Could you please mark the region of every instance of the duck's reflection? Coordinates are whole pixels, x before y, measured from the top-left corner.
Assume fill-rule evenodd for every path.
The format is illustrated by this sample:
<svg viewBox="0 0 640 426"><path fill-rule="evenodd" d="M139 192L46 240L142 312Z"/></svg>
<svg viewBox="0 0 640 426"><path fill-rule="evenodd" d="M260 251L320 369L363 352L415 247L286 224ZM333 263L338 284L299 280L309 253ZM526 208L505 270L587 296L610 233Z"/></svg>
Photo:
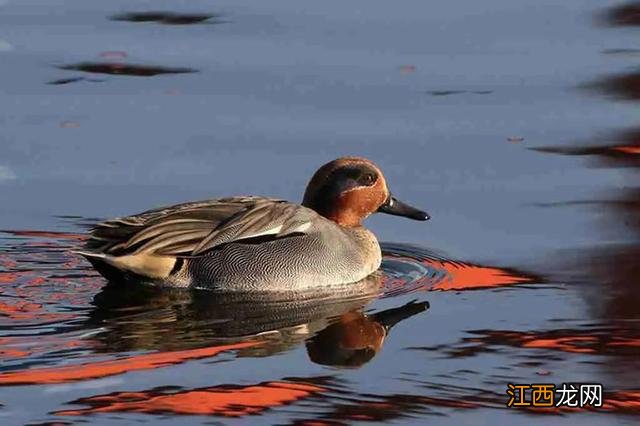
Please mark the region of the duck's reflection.
<svg viewBox="0 0 640 426"><path fill-rule="evenodd" d="M397 308L389 309L368 315L358 310L349 312L342 315L333 323L306 341L306 345L309 357L315 363L326 365L349 367L359 367L372 359L382 347L386 337L393 326L401 321L426 310L429 306L428 302L418 302L413 301Z"/></svg>
<svg viewBox="0 0 640 426"><path fill-rule="evenodd" d="M89 321L91 326L99 330L92 338L98 343L98 350L105 352L118 352L148 350L167 351L197 348L223 342L260 341L260 344L240 351L237 356L268 356L294 347L305 342L311 361L321 364L343 366L359 366L370 360L379 351L390 328L398 322L427 309L428 303L410 303L401 307L366 315L363 311L365 306L378 296L382 281L381 274L375 274L355 284L314 293L215 293L203 291L170 290L139 286L125 286L112 283L96 296Z"/></svg>

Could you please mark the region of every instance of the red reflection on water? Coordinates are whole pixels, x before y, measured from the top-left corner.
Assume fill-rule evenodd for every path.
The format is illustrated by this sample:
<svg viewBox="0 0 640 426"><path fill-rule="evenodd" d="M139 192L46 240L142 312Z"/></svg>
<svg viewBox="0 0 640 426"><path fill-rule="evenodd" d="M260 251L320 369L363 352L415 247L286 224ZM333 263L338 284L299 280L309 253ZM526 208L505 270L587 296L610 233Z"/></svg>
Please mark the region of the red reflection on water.
<svg viewBox="0 0 640 426"><path fill-rule="evenodd" d="M635 155L640 154L640 146L618 146L616 147L612 147L613 150L623 153L627 154L631 154Z"/></svg>
<svg viewBox="0 0 640 426"><path fill-rule="evenodd" d="M13 301L5 302L0 301L0 315L12 320L29 320L37 317L41 319L56 319L60 318L60 315L43 313L42 306L41 304L34 303L22 300L17 300Z"/></svg>
<svg viewBox="0 0 640 426"><path fill-rule="evenodd" d="M10 283L16 281L18 277L18 274L14 273L12 273L0 272L0 283Z"/></svg>
<svg viewBox="0 0 640 426"><path fill-rule="evenodd" d="M595 349L588 347L582 347L586 344L594 344L598 342L598 339L592 336L566 336L568 337L552 338L535 338L521 342L521 347L534 348L541 348L558 350L566 352L587 353L591 353L595 352Z"/></svg>
<svg viewBox="0 0 640 426"><path fill-rule="evenodd" d="M118 392L81 398L69 403L89 405L85 408L55 411L56 415L76 416L103 413L120 413L124 412L148 414L205 415L229 417L239 417L261 413L267 409L293 403L305 398L316 397L328 402L327 406L330 411L315 418L303 418L291 422L297 425L324 425L358 421L381 422L406 417L421 412L439 409L452 409L504 408L506 400L503 395L471 388L443 386L438 395L388 394L359 394L348 392L343 386L335 387L323 379L306 379L302 381L280 380L270 381L248 386L224 385L186 390L176 390L164 388L157 388L135 392Z"/></svg>
<svg viewBox="0 0 640 426"><path fill-rule="evenodd" d="M31 355L31 352L14 347L15 342L13 342L13 339L7 338L0 338L0 360L5 359L16 358L20 358Z"/></svg>
<svg viewBox="0 0 640 426"><path fill-rule="evenodd" d="M441 290L439 291L482 289L499 287L536 282L540 278L535 278L511 269L479 265L467 262L427 257L419 259L387 253L388 258L421 263L429 269L445 274L436 278L430 276L418 279L412 286L416 289L425 290ZM407 285L407 281L402 278L390 278L385 283L385 293L393 294Z"/></svg>
<svg viewBox="0 0 640 426"><path fill-rule="evenodd" d="M635 413L640 413L640 390L630 390L626 391L622 391L606 394L602 409L612 411Z"/></svg>
<svg viewBox="0 0 640 426"><path fill-rule="evenodd" d="M67 349L78 348L82 350L90 350L96 345L91 341L79 339L73 335L63 336L52 334L48 334L35 337L31 336L13 336L5 337L0 339L0 361L14 360L28 357L32 359L36 358L44 354Z"/></svg>
<svg viewBox="0 0 640 426"><path fill-rule="evenodd" d="M444 268L447 272L449 276L435 285L432 289L437 290L460 290L482 288L499 287L532 282L533 278L519 275L515 272L499 268L476 265L468 263L447 261L430 262L432 266Z"/></svg>
<svg viewBox="0 0 640 426"><path fill-rule="evenodd" d="M215 356L222 352L250 347L259 344L255 342L244 342L235 344L216 346L198 349L138 355L119 359L59 367L30 369L10 372L0 374L0 385L48 384L59 383L100 378L134 371L159 368L184 362L190 360L205 358Z"/></svg>
<svg viewBox="0 0 640 426"><path fill-rule="evenodd" d="M53 414L60 415L82 415L100 413L127 412L155 414L198 415L215 415L227 417L238 417L257 414L270 408L282 406L316 394L326 390L322 387L309 383L295 382L273 381L247 386L226 385L176 392L165 392L154 390L138 392L121 392L84 398L71 402L75 404L88 404L91 408L58 411Z"/></svg>
<svg viewBox="0 0 640 426"><path fill-rule="evenodd" d="M93 272L84 272L80 267L80 260L69 252L79 241L85 239L84 235L75 233L27 230L0 231L19 238L10 239L11 245L3 248L4 253L0 256L0 278L0 324L16 327L20 325L32 325L69 320L76 318L78 314L66 309L58 309L63 306L88 306L94 293L104 284L102 280L96 279Z"/></svg>

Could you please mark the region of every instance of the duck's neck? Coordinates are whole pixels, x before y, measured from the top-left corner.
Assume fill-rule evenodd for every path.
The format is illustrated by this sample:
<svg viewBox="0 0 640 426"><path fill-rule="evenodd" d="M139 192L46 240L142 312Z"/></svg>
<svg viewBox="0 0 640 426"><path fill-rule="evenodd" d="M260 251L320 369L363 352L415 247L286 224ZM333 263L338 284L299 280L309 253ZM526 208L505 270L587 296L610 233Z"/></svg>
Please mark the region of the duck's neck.
<svg viewBox="0 0 640 426"><path fill-rule="evenodd" d="M351 214L344 214L344 211L339 214L329 215L325 217L343 227L353 228L354 227L362 227L362 220L361 218Z"/></svg>
<svg viewBox="0 0 640 426"><path fill-rule="evenodd" d="M344 208L339 205L330 207L326 206L321 206L314 203L303 203L302 205L311 209L322 216L334 222L343 227L358 227L362 226L362 221L363 219L361 214L349 208Z"/></svg>

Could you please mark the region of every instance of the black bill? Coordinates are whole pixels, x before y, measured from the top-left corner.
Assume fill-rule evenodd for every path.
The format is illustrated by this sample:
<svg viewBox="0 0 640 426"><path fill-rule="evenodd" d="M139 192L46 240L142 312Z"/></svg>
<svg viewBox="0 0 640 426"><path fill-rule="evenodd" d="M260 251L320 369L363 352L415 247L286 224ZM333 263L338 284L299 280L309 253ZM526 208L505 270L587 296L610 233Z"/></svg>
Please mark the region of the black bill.
<svg viewBox="0 0 640 426"><path fill-rule="evenodd" d="M379 207L378 212L385 213L393 215L401 216L417 220L425 221L430 219L430 216L425 212L421 210L415 208L398 200L394 196L389 196L385 203Z"/></svg>

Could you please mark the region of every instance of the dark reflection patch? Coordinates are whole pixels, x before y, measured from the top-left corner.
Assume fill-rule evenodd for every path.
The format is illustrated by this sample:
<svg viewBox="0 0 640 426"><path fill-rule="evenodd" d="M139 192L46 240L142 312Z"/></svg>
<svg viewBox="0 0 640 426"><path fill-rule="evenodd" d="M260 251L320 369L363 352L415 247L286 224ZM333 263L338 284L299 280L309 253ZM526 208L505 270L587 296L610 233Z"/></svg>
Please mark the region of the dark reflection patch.
<svg viewBox="0 0 640 426"><path fill-rule="evenodd" d="M64 85L79 82L85 81L90 82L104 82L104 80L98 79L89 79L82 77L75 77L71 78L64 78L53 80L46 83L49 85Z"/></svg>
<svg viewBox="0 0 640 426"><path fill-rule="evenodd" d="M426 93L434 96L445 96L465 94L485 95L493 93L493 90L477 90L473 91L467 90L435 90L431 91L427 91Z"/></svg>
<svg viewBox="0 0 640 426"><path fill-rule="evenodd" d="M146 77L165 74L181 74L198 72L194 69L181 67L169 67L148 65L120 63L98 62L80 62L80 63L64 65L57 67L64 70L82 71L92 73L105 74L120 75L139 76Z"/></svg>
<svg viewBox="0 0 640 426"><path fill-rule="evenodd" d="M605 24L613 26L636 26L640 25L640 2L636 1L614 7L609 9L602 15L601 19Z"/></svg>
<svg viewBox="0 0 640 426"><path fill-rule="evenodd" d="M636 55L640 54L640 49L630 48L612 48L608 49L604 49L601 53L608 55Z"/></svg>
<svg viewBox="0 0 640 426"><path fill-rule="evenodd" d="M113 15L110 19L115 21L136 22L151 22L168 25L188 25L202 23L209 23L216 24L226 22L221 19L221 15L217 14L192 14L176 13L156 11L150 11L148 12L129 12Z"/></svg>
<svg viewBox="0 0 640 426"><path fill-rule="evenodd" d="M475 356L482 353L494 353L501 347L510 347L537 350L557 351L561 352L600 355L610 355L636 357L640 354L640 336L636 328L622 324L616 326L595 324L588 324L581 328L567 328L543 331L538 330L528 331L500 330L474 330L468 331L469 337L462 338L458 343L442 345L414 347L408 349L438 352L452 358ZM533 353L528 353L523 356L534 359Z"/></svg>
<svg viewBox="0 0 640 426"><path fill-rule="evenodd" d="M554 146L531 148L532 150L540 152L576 156L592 156L595 160L595 164L599 166L612 167L640 167L640 128L634 128L601 137L602 141L607 141L607 144L603 144L583 146L578 145L570 146Z"/></svg>
<svg viewBox="0 0 640 426"><path fill-rule="evenodd" d="M75 77L73 78L66 78L54 80L47 83L47 84L52 85L63 85L81 81L84 79L81 77Z"/></svg>
<svg viewBox="0 0 640 426"><path fill-rule="evenodd" d="M614 75L585 85L584 88L605 93L606 94L618 98L628 100L640 100L640 71L636 70L636 71L623 74Z"/></svg>

